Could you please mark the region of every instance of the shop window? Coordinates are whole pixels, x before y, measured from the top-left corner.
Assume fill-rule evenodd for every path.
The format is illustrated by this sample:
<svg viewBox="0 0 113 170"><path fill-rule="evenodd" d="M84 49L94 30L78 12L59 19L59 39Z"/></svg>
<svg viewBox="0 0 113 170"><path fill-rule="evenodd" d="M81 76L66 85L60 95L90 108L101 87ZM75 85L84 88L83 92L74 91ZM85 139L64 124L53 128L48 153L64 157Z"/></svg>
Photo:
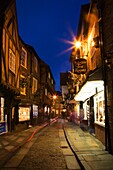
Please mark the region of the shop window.
<svg viewBox="0 0 113 170"><path fill-rule="evenodd" d="M37 105L33 105L33 118L37 118L38 116L38 106Z"/></svg>
<svg viewBox="0 0 113 170"><path fill-rule="evenodd" d="M1 97L0 104L0 121L4 121L4 98Z"/></svg>
<svg viewBox="0 0 113 170"><path fill-rule="evenodd" d="M104 92L103 91L99 93L94 97L94 106L95 120L96 123L101 123L99 124L105 125L105 105L104 101L105 103L104 98Z"/></svg>
<svg viewBox="0 0 113 170"><path fill-rule="evenodd" d="M30 107L19 107L19 122L22 121L30 120Z"/></svg>
<svg viewBox="0 0 113 170"><path fill-rule="evenodd" d="M26 68L27 68L27 51L23 48L22 47L21 56L21 65Z"/></svg>
<svg viewBox="0 0 113 170"><path fill-rule="evenodd" d="M9 49L9 68L15 75L15 56L11 49Z"/></svg>

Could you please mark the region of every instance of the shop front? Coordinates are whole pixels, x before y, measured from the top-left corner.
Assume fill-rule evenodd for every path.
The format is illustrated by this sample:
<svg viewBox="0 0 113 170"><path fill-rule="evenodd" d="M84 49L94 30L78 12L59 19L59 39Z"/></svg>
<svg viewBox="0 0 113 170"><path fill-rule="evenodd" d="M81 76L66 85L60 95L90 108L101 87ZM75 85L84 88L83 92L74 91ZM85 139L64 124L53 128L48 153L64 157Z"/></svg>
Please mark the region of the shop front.
<svg viewBox="0 0 113 170"><path fill-rule="evenodd" d="M21 129L22 130L28 128L31 123L30 122L30 116L31 110L31 106L19 106L18 109L18 124L16 126L16 131L20 130Z"/></svg>
<svg viewBox="0 0 113 170"><path fill-rule="evenodd" d="M2 97L0 97L0 135L7 132L7 117L4 112L4 100L6 100Z"/></svg>
<svg viewBox="0 0 113 170"><path fill-rule="evenodd" d="M105 143L105 114L104 109L105 111L104 96L104 84L103 80L95 80L91 81L87 81L76 96L75 95L75 100L80 102L81 103L82 101L82 107L83 108L79 107L82 112L80 110L81 126L81 127L87 130L89 130L89 132L95 134L96 137L103 143Z"/></svg>
<svg viewBox="0 0 113 170"><path fill-rule="evenodd" d="M32 107L31 117L32 121L32 125L37 125L38 123L39 113L39 109L38 111L39 107L39 106L35 104L33 104ZM33 117L33 118L32 119L32 117Z"/></svg>

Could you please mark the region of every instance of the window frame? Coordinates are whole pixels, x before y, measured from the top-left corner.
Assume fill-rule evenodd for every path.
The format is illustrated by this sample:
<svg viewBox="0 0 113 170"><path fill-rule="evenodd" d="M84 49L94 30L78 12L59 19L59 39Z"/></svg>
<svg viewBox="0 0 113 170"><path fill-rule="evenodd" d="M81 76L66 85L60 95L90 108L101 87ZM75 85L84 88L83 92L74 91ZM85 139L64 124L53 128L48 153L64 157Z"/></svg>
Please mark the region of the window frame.
<svg viewBox="0 0 113 170"><path fill-rule="evenodd" d="M9 50L9 67L10 71L12 71L15 75L16 69L16 65L15 60L16 62L16 57L12 50L11 49L10 47Z"/></svg>
<svg viewBox="0 0 113 170"><path fill-rule="evenodd" d="M21 60L20 63L22 67L27 68L27 52L22 46L21 55ZM22 59L24 59L24 64L23 64L22 60L23 61ZM22 54L23 51L25 55ZM25 58L23 58L23 57L24 57Z"/></svg>

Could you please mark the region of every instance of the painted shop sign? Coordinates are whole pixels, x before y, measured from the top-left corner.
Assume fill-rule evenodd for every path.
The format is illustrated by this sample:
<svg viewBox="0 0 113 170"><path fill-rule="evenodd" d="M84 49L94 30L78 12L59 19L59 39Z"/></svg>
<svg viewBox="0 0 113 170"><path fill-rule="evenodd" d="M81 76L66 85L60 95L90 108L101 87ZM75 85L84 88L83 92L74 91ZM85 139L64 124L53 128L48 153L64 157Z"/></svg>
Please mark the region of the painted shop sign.
<svg viewBox="0 0 113 170"><path fill-rule="evenodd" d="M6 126L6 122L0 122L0 134L8 132L7 131Z"/></svg>
<svg viewBox="0 0 113 170"><path fill-rule="evenodd" d="M78 59L75 59L74 62L74 73L77 74L85 74L87 70L87 60L82 58Z"/></svg>

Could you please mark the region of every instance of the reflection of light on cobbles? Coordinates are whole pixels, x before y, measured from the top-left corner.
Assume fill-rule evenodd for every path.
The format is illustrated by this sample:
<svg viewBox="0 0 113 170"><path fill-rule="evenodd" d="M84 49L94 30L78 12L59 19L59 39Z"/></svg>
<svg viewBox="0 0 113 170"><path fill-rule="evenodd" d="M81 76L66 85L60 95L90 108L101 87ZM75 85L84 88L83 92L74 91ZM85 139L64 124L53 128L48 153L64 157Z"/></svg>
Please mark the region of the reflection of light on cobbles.
<svg viewBox="0 0 113 170"><path fill-rule="evenodd" d="M34 143L25 157L21 163L19 167L20 169L29 170L27 169L31 170L33 169L36 170L40 169L41 170L61 170L67 170L65 160L62 152L62 148L60 146L59 133L59 129L55 127L53 124L51 129L51 125L43 134L44 135L40 135L39 138L38 137L35 143Z"/></svg>
<svg viewBox="0 0 113 170"><path fill-rule="evenodd" d="M3 143L1 144L5 146L9 144L9 142L4 140L3 139L1 143Z"/></svg>
<svg viewBox="0 0 113 170"><path fill-rule="evenodd" d="M9 151L13 149L15 147L13 146L8 146L4 148Z"/></svg>

